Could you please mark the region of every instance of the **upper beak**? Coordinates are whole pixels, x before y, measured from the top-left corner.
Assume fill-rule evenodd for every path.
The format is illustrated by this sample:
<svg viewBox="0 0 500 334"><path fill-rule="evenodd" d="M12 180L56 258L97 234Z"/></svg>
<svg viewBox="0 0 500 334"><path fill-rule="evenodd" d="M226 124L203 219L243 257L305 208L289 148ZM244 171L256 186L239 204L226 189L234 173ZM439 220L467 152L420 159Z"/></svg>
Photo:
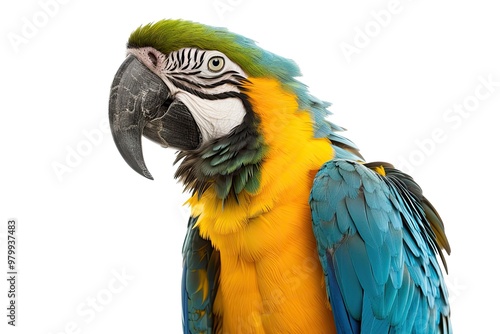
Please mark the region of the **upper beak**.
<svg viewBox="0 0 500 334"><path fill-rule="evenodd" d="M142 152L141 137L147 122L160 118L165 115L168 110L169 90L163 81L136 58L136 57L129 55L120 67L113 81L111 91L109 103L109 117L112 135L115 143L122 156L132 169L149 179L153 179L145 164Z"/></svg>
<svg viewBox="0 0 500 334"><path fill-rule="evenodd" d="M141 139L142 135L155 142L165 147L170 146L183 150L195 150L202 144L202 136L200 130L188 107L174 96L162 79L133 55L129 55L122 64L113 80L109 103L109 115L111 130L115 143L122 156L132 169L149 179L153 179L145 164L142 152L142 144Z"/></svg>

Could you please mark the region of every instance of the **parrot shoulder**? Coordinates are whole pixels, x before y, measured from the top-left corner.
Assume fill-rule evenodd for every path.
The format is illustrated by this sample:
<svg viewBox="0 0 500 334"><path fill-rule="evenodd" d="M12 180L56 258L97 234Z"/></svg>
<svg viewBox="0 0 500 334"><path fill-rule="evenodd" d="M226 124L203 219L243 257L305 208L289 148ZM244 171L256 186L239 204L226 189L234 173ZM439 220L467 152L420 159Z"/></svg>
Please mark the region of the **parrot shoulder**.
<svg viewBox="0 0 500 334"><path fill-rule="evenodd" d="M438 329L444 333L450 332L448 295L437 255L441 258L446 269L442 249L449 253L449 246L441 219L435 209L423 195L420 187L410 176L385 163L362 163L344 159L335 159L324 164L315 177L310 197L313 229L317 242L318 251L325 278L327 292L339 333L380 332L426 332L433 333Z"/></svg>

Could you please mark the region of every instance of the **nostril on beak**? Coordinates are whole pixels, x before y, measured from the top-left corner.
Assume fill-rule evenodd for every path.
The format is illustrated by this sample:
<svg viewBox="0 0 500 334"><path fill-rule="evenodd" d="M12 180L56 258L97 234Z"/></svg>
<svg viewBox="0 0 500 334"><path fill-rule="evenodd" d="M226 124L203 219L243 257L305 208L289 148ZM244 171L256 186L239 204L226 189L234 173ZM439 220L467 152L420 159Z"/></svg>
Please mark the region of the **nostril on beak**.
<svg viewBox="0 0 500 334"><path fill-rule="evenodd" d="M152 51L148 52L148 57L152 64L156 67L158 63L158 59L156 55L152 52L150 52Z"/></svg>

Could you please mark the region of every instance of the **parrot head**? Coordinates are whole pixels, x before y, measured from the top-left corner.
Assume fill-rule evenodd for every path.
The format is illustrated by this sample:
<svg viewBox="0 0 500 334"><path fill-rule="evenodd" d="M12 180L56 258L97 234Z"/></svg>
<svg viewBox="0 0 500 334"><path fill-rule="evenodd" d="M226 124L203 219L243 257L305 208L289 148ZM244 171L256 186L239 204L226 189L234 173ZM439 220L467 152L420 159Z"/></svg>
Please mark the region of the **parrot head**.
<svg viewBox="0 0 500 334"><path fill-rule="evenodd" d="M282 144L275 143L279 133L284 133L288 122L285 115L304 110L308 115L304 121L313 127L313 136L325 137L334 130L341 130L325 120L328 104L311 97L304 85L294 78L301 74L296 64L292 61L261 49L254 41L221 28L217 28L182 20L163 20L140 27L131 34L127 47L127 57L119 69L112 84L109 105L109 115L111 130L117 148L130 167L145 177L152 179L143 158L141 140L143 136L163 146L178 150L177 162L181 161L176 174L190 191L202 193L210 184L215 184L217 195L223 199L231 192L254 191L258 188L260 168L271 146L300 145L295 138L282 138Z"/></svg>

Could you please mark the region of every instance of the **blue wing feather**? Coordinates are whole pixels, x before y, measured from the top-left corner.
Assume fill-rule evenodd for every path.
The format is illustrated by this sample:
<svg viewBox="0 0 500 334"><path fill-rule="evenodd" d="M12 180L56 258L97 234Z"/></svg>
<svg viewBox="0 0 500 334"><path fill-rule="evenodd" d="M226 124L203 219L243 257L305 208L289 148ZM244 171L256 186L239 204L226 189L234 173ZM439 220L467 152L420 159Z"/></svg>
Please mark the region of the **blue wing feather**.
<svg viewBox="0 0 500 334"><path fill-rule="evenodd" d="M187 233L183 247L183 255L184 259L183 268L182 286L183 330L185 334L203 333L210 334L216 334L222 321L213 312L213 305L217 291L218 286L220 265L219 252L214 250L209 240L201 238L198 228L194 228L197 218L189 218Z"/></svg>
<svg viewBox="0 0 500 334"><path fill-rule="evenodd" d="M451 333L448 298L441 270L436 255L442 256L441 248L448 250L441 221L429 222L424 211L432 208L432 217L438 217L430 204L422 195L419 187L409 176L386 164L384 177L371 169L377 165L364 165L350 160L336 159L325 164L315 177L310 200L314 232L317 239L318 250L327 283L327 290L339 333ZM437 226L440 238L444 240L447 247L442 247L434 231Z"/></svg>
<svg viewBox="0 0 500 334"><path fill-rule="evenodd" d="M347 307L342 298L338 298L334 300L333 299L331 305L336 318L336 321L339 326L337 326L337 332L340 334L350 334L359 333L360 329L360 325L359 321L355 320L349 312ZM335 272L331 266L327 266L328 273L327 277L329 280L327 283L330 290L333 295L340 295L341 291L336 277ZM362 295L356 296L352 294L355 300L362 297ZM355 290L361 292L361 286ZM329 257L328 253L326 257Z"/></svg>

